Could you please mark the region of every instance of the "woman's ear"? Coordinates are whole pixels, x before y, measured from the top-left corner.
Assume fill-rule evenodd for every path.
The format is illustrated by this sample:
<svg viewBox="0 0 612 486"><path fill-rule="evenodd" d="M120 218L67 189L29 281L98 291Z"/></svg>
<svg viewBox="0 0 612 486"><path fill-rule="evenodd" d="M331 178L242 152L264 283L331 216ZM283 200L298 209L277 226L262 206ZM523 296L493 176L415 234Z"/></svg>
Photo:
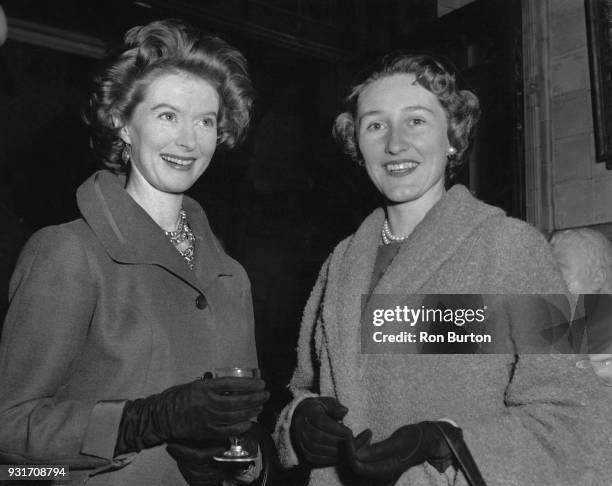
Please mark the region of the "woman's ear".
<svg viewBox="0 0 612 486"><path fill-rule="evenodd" d="M217 146L225 142L228 138L228 133L225 131L219 134L218 134L216 142L217 144Z"/></svg>
<svg viewBox="0 0 612 486"><path fill-rule="evenodd" d="M122 141L127 144L131 144L128 127L124 124L123 124L119 117L115 115L112 115L112 120L114 128L119 128L118 134Z"/></svg>
<svg viewBox="0 0 612 486"><path fill-rule="evenodd" d="M120 138L127 144L130 145L131 143L131 139L129 135L129 131L126 126L124 126L120 129L119 134Z"/></svg>

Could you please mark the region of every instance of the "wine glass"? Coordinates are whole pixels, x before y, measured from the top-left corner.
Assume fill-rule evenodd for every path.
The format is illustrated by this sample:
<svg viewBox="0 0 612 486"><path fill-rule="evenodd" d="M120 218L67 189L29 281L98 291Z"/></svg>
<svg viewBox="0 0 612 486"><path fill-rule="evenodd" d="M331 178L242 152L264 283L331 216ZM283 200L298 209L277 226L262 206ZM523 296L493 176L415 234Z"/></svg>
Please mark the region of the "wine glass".
<svg viewBox="0 0 612 486"><path fill-rule="evenodd" d="M257 457L242 447L240 437L238 436L230 436L230 448L225 451L221 455L213 456L214 461L229 463L244 463L254 461ZM250 378L260 378L260 370L256 368L228 367L216 368L213 371L213 378L229 377ZM237 392L225 392L228 394Z"/></svg>

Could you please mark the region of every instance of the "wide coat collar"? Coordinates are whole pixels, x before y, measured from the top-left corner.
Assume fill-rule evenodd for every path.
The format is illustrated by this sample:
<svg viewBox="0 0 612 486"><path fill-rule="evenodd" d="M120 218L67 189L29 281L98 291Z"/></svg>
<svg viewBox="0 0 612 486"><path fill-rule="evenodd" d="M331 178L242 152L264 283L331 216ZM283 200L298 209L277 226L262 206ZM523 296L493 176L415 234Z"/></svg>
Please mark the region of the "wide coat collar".
<svg viewBox="0 0 612 486"><path fill-rule="evenodd" d="M189 197L184 196L183 205L188 217L189 224L196 237L196 254L194 271L190 270L183 258L169 241L162 230L142 207L138 205L124 189L125 177L115 175L108 171L99 171L94 174L81 185L77 191L77 203L83 217L96 235L111 258L119 263L158 265L203 293L219 275L232 275L233 271L230 261L218 244L211 230L205 214L200 205Z"/></svg>
<svg viewBox="0 0 612 486"><path fill-rule="evenodd" d="M454 185L429 211L404 243L371 293L393 295L401 299L410 294L419 294L430 279L484 221L490 218L503 217L504 213L501 209L487 205L473 197L464 186ZM377 209L366 218L355 234L339 245L331 256L322 322L329 349L360 349L360 328L362 304L366 304L378 247L382 244L381 230L385 216L383 209ZM329 363L338 382L351 383L355 378L354 373L366 364L360 353L332 353ZM340 390L335 391L340 397L352 402L348 397L343 397ZM359 405L354 410L358 416Z"/></svg>
<svg viewBox="0 0 612 486"><path fill-rule="evenodd" d="M374 288L372 293L417 293L427 281L457 250L469 236L475 230L487 219L493 217L503 217L504 213L501 209L486 204L473 197L463 185L455 185L435 204L415 228L408 239L402 245L398 253L383 276ZM341 267L340 295L363 294L367 292L371 280L378 247L381 243L381 230L385 216L383 209L377 209L367 217L354 235L350 239Z"/></svg>

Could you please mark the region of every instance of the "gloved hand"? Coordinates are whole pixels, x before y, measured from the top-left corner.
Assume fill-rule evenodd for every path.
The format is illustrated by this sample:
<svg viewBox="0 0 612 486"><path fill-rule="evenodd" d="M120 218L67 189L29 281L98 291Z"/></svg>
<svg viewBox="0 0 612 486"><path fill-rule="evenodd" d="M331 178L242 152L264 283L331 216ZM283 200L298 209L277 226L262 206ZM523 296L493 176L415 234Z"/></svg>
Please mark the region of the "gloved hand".
<svg viewBox="0 0 612 486"><path fill-rule="evenodd" d="M167 449L168 453L176 460L179 469L186 482L191 486L220 486L225 476L223 472L212 461L213 456L222 454L225 448L223 446L195 447L179 443L172 442L168 444Z"/></svg>
<svg viewBox="0 0 612 486"><path fill-rule="evenodd" d="M304 399L296 408L294 412L290 432L293 446L299 458L314 466L329 466L338 463L345 440L354 439L351 430L340 422L349 410L332 397L319 397ZM367 429L355 439L357 447L369 441L372 433Z"/></svg>
<svg viewBox="0 0 612 486"><path fill-rule="evenodd" d="M115 451L115 455L151 447L170 441L195 442L214 440L225 441L230 435L240 435L250 428L251 422L262 410L263 404L269 399L269 393L264 390L265 384L263 380L255 378L224 377L220 378L198 380L185 384L172 387L159 394L127 402L121 420Z"/></svg>
<svg viewBox="0 0 612 486"><path fill-rule="evenodd" d="M357 474L366 478L378 480L397 480L405 470L413 466L427 461L442 472L453 462L453 455L445 440L433 422L420 422L420 423L404 426L398 429L388 438L380 442L359 446L354 439L346 441L347 451L347 459L352 470ZM447 422L436 422L442 426L456 428Z"/></svg>

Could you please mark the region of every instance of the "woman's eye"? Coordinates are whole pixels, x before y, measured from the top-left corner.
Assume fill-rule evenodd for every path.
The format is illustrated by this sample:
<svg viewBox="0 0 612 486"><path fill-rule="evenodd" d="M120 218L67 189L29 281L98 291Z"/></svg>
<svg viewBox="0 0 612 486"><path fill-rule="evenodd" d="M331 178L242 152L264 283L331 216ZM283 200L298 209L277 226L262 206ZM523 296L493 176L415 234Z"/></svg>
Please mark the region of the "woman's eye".
<svg viewBox="0 0 612 486"><path fill-rule="evenodd" d="M409 120L409 125L416 126L422 125L425 124L425 120L417 118L414 118Z"/></svg>
<svg viewBox="0 0 612 486"><path fill-rule="evenodd" d="M204 118L200 120L199 120L198 124L203 127L211 128L216 126L216 121L214 118L210 117L208 118Z"/></svg>
<svg viewBox="0 0 612 486"><path fill-rule="evenodd" d="M176 116L174 113L170 112L165 112L161 114L158 117L165 121L174 121L176 120Z"/></svg>
<svg viewBox="0 0 612 486"><path fill-rule="evenodd" d="M380 122L372 122L366 126L366 129L369 131L377 131L383 128L385 126Z"/></svg>

